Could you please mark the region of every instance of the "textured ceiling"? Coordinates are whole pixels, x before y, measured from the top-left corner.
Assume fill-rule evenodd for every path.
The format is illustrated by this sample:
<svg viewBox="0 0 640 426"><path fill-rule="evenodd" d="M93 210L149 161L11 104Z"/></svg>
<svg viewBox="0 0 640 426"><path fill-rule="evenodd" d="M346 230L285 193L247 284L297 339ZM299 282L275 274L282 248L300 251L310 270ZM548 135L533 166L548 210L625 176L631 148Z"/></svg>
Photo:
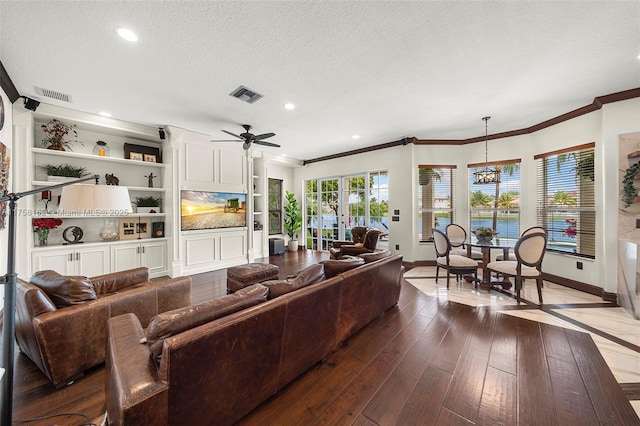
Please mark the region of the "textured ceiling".
<svg viewBox="0 0 640 426"><path fill-rule="evenodd" d="M414 136L420 139L468 138L485 134L482 116L491 115L490 134L527 127L591 103L594 97L640 87L640 1L561 1L353 2L73 1L0 1L0 59L21 95L87 112L110 111L115 118L157 126L171 125L203 133L214 139L229 139L222 129L240 134L243 122L254 125L253 133L276 132L270 140L283 146L265 151L288 154L291 158L310 159ZM263 99L250 105L227 95L242 84L264 95ZM37 97L34 85L72 95L72 104ZM137 32L141 41L132 45L121 40L112 32L115 26L127 26ZM285 102L294 102L298 108L289 112L282 107Z"/></svg>

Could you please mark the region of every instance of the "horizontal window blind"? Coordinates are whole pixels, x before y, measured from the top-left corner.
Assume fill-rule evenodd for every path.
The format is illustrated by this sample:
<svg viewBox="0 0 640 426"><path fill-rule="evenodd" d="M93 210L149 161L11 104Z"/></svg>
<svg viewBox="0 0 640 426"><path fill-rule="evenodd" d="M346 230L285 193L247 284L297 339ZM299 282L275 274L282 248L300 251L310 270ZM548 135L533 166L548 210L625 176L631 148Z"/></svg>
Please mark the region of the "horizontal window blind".
<svg viewBox="0 0 640 426"><path fill-rule="evenodd" d="M547 229L548 235L547 250L551 251L569 253L584 257L595 258L595 204L594 177L595 143L590 143L557 151L536 155L537 165L537 224Z"/></svg>
<svg viewBox="0 0 640 426"><path fill-rule="evenodd" d="M418 170L418 234L419 241L433 241L432 228L436 228L440 230L444 231L448 224L453 223L454 219L456 169L456 165L419 165Z"/></svg>

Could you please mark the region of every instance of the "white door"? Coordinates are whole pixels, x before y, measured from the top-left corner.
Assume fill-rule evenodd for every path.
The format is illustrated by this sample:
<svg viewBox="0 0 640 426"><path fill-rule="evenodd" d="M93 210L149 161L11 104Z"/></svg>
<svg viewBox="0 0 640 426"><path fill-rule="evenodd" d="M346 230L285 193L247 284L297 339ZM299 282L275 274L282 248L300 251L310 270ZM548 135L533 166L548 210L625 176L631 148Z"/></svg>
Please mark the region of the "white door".
<svg viewBox="0 0 640 426"><path fill-rule="evenodd" d="M136 268L140 266L140 255L141 249L139 243L130 243L132 244L115 245L111 246L111 271L114 272Z"/></svg>
<svg viewBox="0 0 640 426"><path fill-rule="evenodd" d="M75 264L72 250L59 250L55 251L37 252L32 254L32 270L33 272L45 270L53 270L63 275L71 275L75 274Z"/></svg>
<svg viewBox="0 0 640 426"><path fill-rule="evenodd" d="M109 247L96 247L76 249L74 255L74 259L76 267L76 273L80 275L91 277L105 274L110 272L109 251Z"/></svg>
<svg viewBox="0 0 640 426"><path fill-rule="evenodd" d="M149 268L150 275L157 275L166 271L167 269L166 259L167 255L167 241L158 241L156 242L147 242L141 244L141 260L140 265Z"/></svg>

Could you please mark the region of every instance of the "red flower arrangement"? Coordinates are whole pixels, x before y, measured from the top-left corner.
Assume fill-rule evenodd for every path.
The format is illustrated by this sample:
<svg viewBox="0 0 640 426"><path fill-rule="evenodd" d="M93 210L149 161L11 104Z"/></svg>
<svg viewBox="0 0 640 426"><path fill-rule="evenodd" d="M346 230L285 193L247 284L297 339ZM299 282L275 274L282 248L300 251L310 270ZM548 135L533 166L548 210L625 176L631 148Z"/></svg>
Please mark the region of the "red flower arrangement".
<svg viewBox="0 0 640 426"><path fill-rule="evenodd" d="M577 234L577 219L565 219L565 221L568 225L568 227L565 231L564 234L568 236L568 237L575 238Z"/></svg>
<svg viewBox="0 0 640 426"><path fill-rule="evenodd" d="M33 219L32 224L35 230L42 229L54 229L62 224L62 220L55 218L40 218L38 219Z"/></svg>

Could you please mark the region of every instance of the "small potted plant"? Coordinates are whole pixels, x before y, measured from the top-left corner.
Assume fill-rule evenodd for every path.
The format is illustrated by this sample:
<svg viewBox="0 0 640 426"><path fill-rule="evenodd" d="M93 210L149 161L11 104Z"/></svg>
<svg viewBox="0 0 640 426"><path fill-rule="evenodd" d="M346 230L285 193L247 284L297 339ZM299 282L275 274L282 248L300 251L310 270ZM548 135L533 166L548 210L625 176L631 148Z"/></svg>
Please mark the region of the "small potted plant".
<svg viewBox="0 0 640 426"><path fill-rule="evenodd" d="M145 196L143 197L136 197L135 203L137 208L137 213L160 213L161 198L156 198L152 196Z"/></svg>
<svg viewBox="0 0 640 426"><path fill-rule="evenodd" d="M75 129L76 125L69 125L57 119L51 119L48 123L40 125L46 137L42 141L43 145L48 149L55 150L64 151L68 148L72 150L70 145L75 142L80 142L76 140L67 140L63 139L71 132L77 137L77 132Z"/></svg>
<svg viewBox="0 0 640 426"><path fill-rule="evenodd" d="M294 195L288 191L286 191L285 196L287 203L284 208L285 217L284 220L284 226L289 237L288 247L288 251L298 251L298 237L297 233L301 230L302 224L302 217L300 213L300 207Z"/></svg>
<svg viewBox="0 0 640 426"><path fill-rule="evenodd" d="M40 166L47 174L47 181L64 181L77 179L85 176L89 174L85 167L77 167L67 164L61 164L57 165L51 164L44 164Z"/></svg>
<svg viewBox="0 0 640 426"><path fill-rule="evenodd" d="M480 227L473 231L475 235L478 240L478 242L483 243L490 243L494 236L498 234L496 231L491 228L487 227Z"/></svg>

